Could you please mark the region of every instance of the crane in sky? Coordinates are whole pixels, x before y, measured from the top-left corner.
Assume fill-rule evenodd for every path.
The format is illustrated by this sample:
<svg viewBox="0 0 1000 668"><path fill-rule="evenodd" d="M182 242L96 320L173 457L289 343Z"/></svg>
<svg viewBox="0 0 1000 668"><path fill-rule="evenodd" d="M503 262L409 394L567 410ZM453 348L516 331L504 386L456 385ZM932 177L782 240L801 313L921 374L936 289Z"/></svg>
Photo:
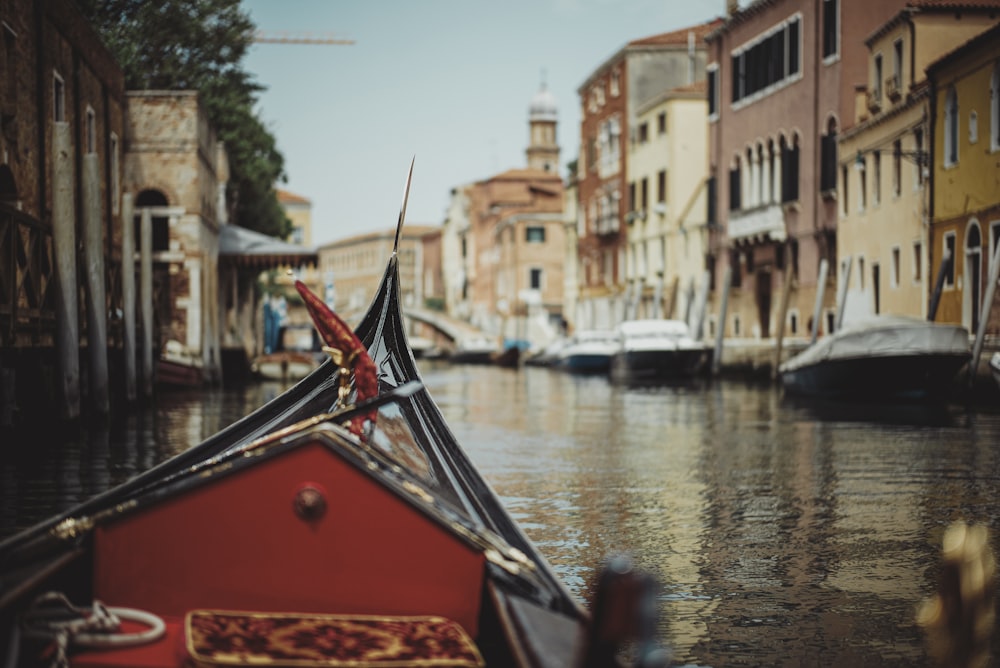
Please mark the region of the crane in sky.
<svg viewBox="0 0 1000 668"><path fill-rule="evenodd" d="M257 43L306 44L323 45L351 45L355 43L353 39L340 38L328 33L295 32L289 31L270 31L258 30L253 33L253 41Z"/></svg>

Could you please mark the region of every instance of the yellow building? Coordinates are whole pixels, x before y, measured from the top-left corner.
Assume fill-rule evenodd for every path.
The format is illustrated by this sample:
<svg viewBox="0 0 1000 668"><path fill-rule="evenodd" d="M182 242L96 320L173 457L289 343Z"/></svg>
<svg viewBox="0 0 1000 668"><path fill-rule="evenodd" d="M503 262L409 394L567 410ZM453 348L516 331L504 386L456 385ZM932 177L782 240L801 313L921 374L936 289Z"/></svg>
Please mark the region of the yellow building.
<svg viewBox="0 0 1000 668"><path fill-rule="evenodd" d="M396 231L395 228L382 231L357 235L320 246L318 250L320 275L331 278L332 291L326 297L336 311L353 324L364 314L376 292L392 252ZM408 225L401 232L398 250L401 300L404 307L424 307L427 297L440 297L440 288L435 268L440 266L440 227Z"/></svg>
<svg viewBox="0 0 1000 668"><path fill-rule="evenodd" d="M922 8L906 7L868 37L868 82L856 90L855 121L839 140L837 257L840 265L836 275L841 282L839 293L846 297L843 307L843 322L878 313L926 317L933 276L927 271L930 193L928 186L931 93L924 72L928 64L978 34L993 23L990 11L971 6L959 15L951 9L929 5Z"/></svg>
<svg viewBox="0 0 1000 668"><path fill-rule="evenodd" d="M927 71L931 86L932 166L933 173L931 266L936 277L947 254L955 260L942 277L942 288L935 318L938 322L959 323L975 332L984 314L990 312L986 333L993 338L1000 334L1000 310L995 296L992 304L983 304L991 270L991 250L997 248L1000 236L1000 61L1000 24L975 37L930 65Z"/></svg>
<svg viewBox="0 0 1000 668"><path fill-rule="evenodd" d="M628 196L626 273L629 317L689 319L697 291L705 280L708 150L706 83L702 81L669 90L639 108L627 160Z"/></svg>
<svg viewBox="0 0 1000 668"><path fill-rule="evenodd" d="M311 215L312 209L310 200L300 195L281 189L276 189L277 198L292 226L291 231L286 241L307 247L312 247L312 224Z"/></svg>

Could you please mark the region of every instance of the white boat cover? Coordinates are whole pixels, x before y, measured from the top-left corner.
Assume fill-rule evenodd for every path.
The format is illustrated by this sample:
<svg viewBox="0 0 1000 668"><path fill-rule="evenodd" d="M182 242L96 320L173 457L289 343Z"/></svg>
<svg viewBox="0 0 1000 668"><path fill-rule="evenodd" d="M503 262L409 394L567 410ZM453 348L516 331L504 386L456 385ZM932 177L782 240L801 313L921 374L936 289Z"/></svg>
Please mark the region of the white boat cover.
<svg viewBox="0 0 1000 668"><path fill-rule="evenodd" d="M784 373L831 360L879 357L933 355L960 355L969 353L969 332L962 326L930 322L920 319L890 315L879 315L852 323L839 331L824 338L780 366L779 371Z"/></svg>
<svg viewBox="0 0 1000 668"><path fill-rule="evenodd" d="M567 345L561 349L557 355L559 359L565 359L569 357L583 355L611 355L618 348L618 338L615 332L608 330L582 330L575 334Z"/></svg>
<svg viewBox="0 0 1000 668"><path fill-rule="evenodd" d="M690 330L686 323L679 320L657 319L641 319L621 322L618 326L617 331L621 348L628 351L677 350L703 349L705 346L691 337Z"/></svg>

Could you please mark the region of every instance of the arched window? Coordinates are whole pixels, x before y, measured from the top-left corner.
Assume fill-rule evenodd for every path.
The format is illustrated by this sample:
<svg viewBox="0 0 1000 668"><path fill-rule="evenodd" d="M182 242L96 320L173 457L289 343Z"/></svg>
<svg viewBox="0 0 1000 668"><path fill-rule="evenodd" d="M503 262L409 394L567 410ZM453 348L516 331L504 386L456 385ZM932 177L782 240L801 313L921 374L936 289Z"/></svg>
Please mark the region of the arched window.
<svg viewBox="0 0 1000 668"><path fill-rule="evenodd" d="M968 287L968 302L966 308L970 318L965 319L973 333L978 329L980 316L982 279L982 236L978 220L972 219L969 224L966 233L965 263L966 283Z"/></svg>
<svg viewBox="0 0 1000 668"><path fill-rule="evenodd" d="M821 137L821 157L820 192L827 192L836 190L837 182L837 123L835 118L831 116L828 120L826 134Z"/></svg>
<svg viewBox="0 0 1000 668"><path fill-rule="evenodd" d="M957 94L953 86L947 91L945 102L944 131L944 162L945 166L954 165L958 160L959 118L959 111L958 107Z"/></svg>

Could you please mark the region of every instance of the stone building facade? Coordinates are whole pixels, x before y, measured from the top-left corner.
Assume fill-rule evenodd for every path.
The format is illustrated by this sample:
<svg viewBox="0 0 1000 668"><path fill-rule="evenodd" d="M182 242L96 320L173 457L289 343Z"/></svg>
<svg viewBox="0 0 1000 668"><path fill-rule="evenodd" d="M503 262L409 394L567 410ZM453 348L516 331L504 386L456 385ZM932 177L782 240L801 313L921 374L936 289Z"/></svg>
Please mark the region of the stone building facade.
<svg viewBox="0 0 1000 668"><path fill-rule="evenodd" d="M857 87L854 126L841 134L839 142L838 202L839 216L837 239L838 275L844 300L842 311L844 325L860 317L883 313L926 318L935 275L929 270L930 194L930 137L931 95L925 71L930 63L996 23L999 6L991 10L979 3L941 5L911 3L865 39L869 57L867 82Z"/></svg>
<svg viewBox="0 0 1000 668"><path fill-rule="evenodd" d="M220 226L228 221L224 194L228 176L228 163L224 147L217 139L195 91L129 91L128 96L128 117L125 160L125 190L134 194L136 227L140 229L143 215L151 218L152 236L154 339L160 347L170 341L178 341L192 358L200 360L205 381L218 381L221 377L220 325L218 267ZM134 238L141 239L141 231Z"/></svg>
<svg viewBox="0 0 1000 668"><path fill-rule="evenodd" d="M318 249L318 267L321 275L333 278L332 290L326 298L334 310L352 324L356 323L367 309L376 293L393 249L396 232L394 228L354 236L321 245ZM404 225L400 236L398 252L400 281L400 299L404 308L423 308L427 298L441 299L441 282L435 271L439 266L440 228L435 226L415 225ZM438 264L430 265L425 255L425 244L430 246L431 261Z"/></svg>
<svg viewBox="0 0 1000 668"><path fill-rule="evenodd" d="M903 6L902 0L758 0L741 9L733 1L725 21L708 35L709 163L713 232L706 264L714 275L712 298L717 313L724 291L729 291L726 321L718 324L727 338L766 339L780 335L800 336L813 330L829 332L834 327L837 262L837 138L854 121L854 86L867 80L868 61L862 41ZM818 295L821 305L819 322L813 322ZM825 260L829 272L821 283L820 267Z"/></svg>
<svg viewBox="0 0 1000 668"><path fill-rule="evenodd" d="M712 22L632 41L595 69L577 90L582 107L577 182L582 229L578 237L580 291L578 296L576 321L578 326L609 329L626 315L626 270L627 158L628 143L636 129L636 120L639 108L665 91L705 78L706 52L704 38L719 22Z"/></svg>

